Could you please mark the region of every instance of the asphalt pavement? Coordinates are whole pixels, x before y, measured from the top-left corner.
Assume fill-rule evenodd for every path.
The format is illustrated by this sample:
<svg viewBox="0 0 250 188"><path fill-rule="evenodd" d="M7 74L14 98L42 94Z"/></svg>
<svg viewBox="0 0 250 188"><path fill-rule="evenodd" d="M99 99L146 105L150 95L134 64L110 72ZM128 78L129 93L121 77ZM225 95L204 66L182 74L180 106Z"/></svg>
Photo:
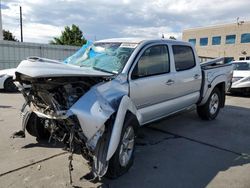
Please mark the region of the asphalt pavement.
<svg viewBox="0 0 250 188"><path fill-rule="evenodd" d="M27 135L25 139L14 139L10 138L13 132L20 130L21 126L20 121L20 110L23 100L22 94L0 93L0 187L88 187L131 188L135 187L148 188L168 187L173 188L192 188L211 187L220 188L225 187L246 188L250 188L250 97L240 96L227 96L225 109L221 109L219 116L213 121L204 121L199 119L195 111L185 112L151 124L140 129L136 146L134 165L126 174L114 180L104 179L97 183L92 183L82 178L89 170L85 160L80 155L74 155L73 166L74 166L73 177L73 185L69 185L68 160L68 153L62 150L62 145L58 144L49 144L46 142L37 142L34 137Z"/></svg>

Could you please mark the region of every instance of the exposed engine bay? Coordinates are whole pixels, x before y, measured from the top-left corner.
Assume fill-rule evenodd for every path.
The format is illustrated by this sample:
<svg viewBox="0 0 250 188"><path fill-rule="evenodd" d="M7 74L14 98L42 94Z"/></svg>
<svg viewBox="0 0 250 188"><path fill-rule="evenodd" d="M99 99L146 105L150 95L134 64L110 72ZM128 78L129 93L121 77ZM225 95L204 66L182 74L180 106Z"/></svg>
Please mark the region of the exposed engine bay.
<svg viewBox="0 0 250 188"><path fill-rule="evenodd" d="M16 80L24 84L31 86L28 94L29 100L32 104L35 109L42 113L53 116L59 115L58 112L67 110L83 95L94 85L100 82L103 82L109 78L89 77L77 77L55 78L31 78L23 75L17 74Z"/></svg>
<svg viewBox="0 0 250 188"><path fill-rule="evenodd" d="M108 142L100 142L99 139L103 134L105 130L105 125L95 134L93 138L89 140L84 134L80 124L76 115L69 113L69 109L87 92L89 91L91 87L99 83L108 81L112 78L106 77L69 77L63 78L59 77L45 78L32 78L19 73L16 73L16 80L22 85L24 84L30 86L29 89L23 89L21 90L26 100L26 105L22 108L23 116L28 116L28 120L25 124L24 127L31 135L42 138L48 138L49 142L58 141L65 144L65 148L72 153L79 153L86 159L87 159L94 175L100 177L106 172L107 164L104 169L97 168L101 165L97 164L99 161L106 162L106 156L98 156L102 152L95 153L96 147L104 147L107 151ZM100 146L100 144L105 145L107 146ZM99 146L97 144L99 140ZM104 158L101 160L98 158ZM41 130L34 130L39 129Z"/></svg>

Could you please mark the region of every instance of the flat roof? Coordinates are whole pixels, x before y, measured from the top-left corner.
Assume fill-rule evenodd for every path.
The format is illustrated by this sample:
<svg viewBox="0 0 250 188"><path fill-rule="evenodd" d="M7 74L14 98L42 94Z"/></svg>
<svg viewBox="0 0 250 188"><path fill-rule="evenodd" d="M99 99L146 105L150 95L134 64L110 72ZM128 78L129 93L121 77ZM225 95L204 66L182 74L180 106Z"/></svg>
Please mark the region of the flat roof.
<svg viewBox="0 0 250 188"><path fill-rule="evenodd" d="M222 28L224 27L237 25L237 22L233 22L235 23L231 23L217 24L208 26L200 27L188 28L183 30L183 31L187 31L200 30L215 28ZM243 25L245 24L249 25L248 24L250 25L250 21L243 21L245 22L241 24Z"/></svg>

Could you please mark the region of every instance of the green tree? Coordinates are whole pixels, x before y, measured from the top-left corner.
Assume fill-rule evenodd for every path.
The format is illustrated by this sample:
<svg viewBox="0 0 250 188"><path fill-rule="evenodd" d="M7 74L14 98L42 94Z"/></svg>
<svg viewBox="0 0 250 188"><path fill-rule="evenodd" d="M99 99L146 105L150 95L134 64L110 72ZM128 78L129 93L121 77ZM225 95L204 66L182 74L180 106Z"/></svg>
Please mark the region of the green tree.
<svg viewBox="0 0 250 188"><path fill-rule="evenodd" d="M11 32L7 30L3 30L3 40L14 41L18 41L15 37Z"/></svg>
<svg viewBox="0 0 250 188"><path fill-rule="evenodd" d="M61 35L62 36L56 37L55 36L53 40L49 42L50 44L61 45L70 45L81 46L87 43L86 39L83 36L83 34L79 27L73 24L71 27L67 26L64 28L64 31L62 31Z"/></svg>

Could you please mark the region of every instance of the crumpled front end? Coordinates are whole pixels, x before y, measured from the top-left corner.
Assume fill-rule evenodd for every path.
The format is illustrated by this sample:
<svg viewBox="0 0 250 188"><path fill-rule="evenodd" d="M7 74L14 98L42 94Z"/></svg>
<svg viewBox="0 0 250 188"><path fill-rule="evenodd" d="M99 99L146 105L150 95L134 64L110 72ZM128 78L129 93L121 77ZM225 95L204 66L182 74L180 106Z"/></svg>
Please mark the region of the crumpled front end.
<svg viewBox="0 0 250 188"><path fill-rule="evenodd" d="M34 78L26 76L17 72L16 80L20 83L32 86L27 90L23 89L22 92L24 95L31 112L35 113L40 118L48 120L48 121L56 123L65 124L64 127L67 131L69 124L77 124L81 127L82 136L89 145L89 147L94 148L94 144L90 141L114 112L114 110L94 86L101 82L105 82L103 78L95 77L68 77L64 78L60 77L40 78ZM55 133L56 129L51 131Z"/></svg>
<svg viewBox="0 0 250 188"><path fill-rule="evenodd" d="M16 82L26 101L22 111L23 111L23 130L27 130L32 136L35 132L32 132L34 124L38 123L49 132L49 141L57 140L64 143L71 152L79 152L89 161L91 166L95 167L96 175L100 177L106 173L107 168L107 164L102 164L102 166L96 163L107 163L106 158L109 141L110 140L106 139L105 147L101 147L100 144L104 144L104 141L100 141L104 134L107 128L106 126L112 115L117 109L116 100L119 100L124 93L123 88L118 95L117 92L118 86L114 91L115 95L109 91L114 84L112 80L113 78L105 74L93 75L87 75L86 71L81 77L78 72L77 75L64 76L49 74L51 75L42 76L40 72L38 76L27 74L34 71L29 69L26 74L24 67L18 67L16 73ZM25 85L29 85L29 89L22 87ZM100 148L105 148L101 153Z"/></svg>

